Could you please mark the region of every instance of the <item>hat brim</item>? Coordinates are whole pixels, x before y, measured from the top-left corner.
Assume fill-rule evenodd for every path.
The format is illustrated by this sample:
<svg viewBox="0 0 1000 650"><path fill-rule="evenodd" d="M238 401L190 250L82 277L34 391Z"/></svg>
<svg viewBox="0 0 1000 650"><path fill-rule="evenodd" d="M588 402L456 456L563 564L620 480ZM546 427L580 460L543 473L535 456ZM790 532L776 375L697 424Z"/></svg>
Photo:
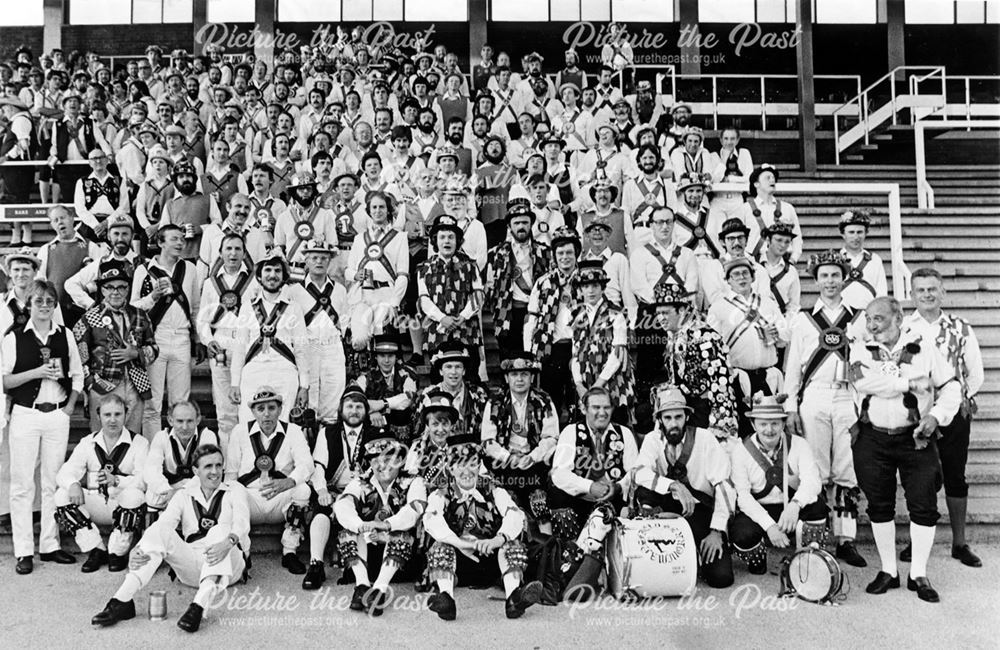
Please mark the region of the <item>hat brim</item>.
<svg viewBox="0 0 1000 650"><path fill-rule="evenodd" d="M756 419L779 420L787 420L788 415L789 414L783 411L780 413L770 409L765 411L751 411L746 414L746 417L751 420Z"/></svg>
<svg viewBox="0 0 1000 650"><path fill-rule="evenodd" d="M258 404L262 404L271 402L275 402L282 406L283 400L282 396L277 394L272 396L248 401L248 408L252 408Z"/></svg>
<svg viewBox="0 0 1000 650"><path fill-rule="evenodd" d="M612 193L611 201L614 202L617 198L619 193L617 186L611 185L606 188L600 188L603 189L607 189ZM596 186L591 186L589 190L589 195L592 201L596 201L595 197L596 193L599 188Z"/></svg>
<svg viewBox="0 0 1000 650"><path fill-rule="evenodd" d="M448 413L452 421L454 422L458 420L459 416L458 410L452 406L445 406L438 404L425 406L421 410L421 419L426 419L427 415L434 413Z"/></svg>
<svg viewBox="0 0 1000 650"><path fill-rule="evenodd" d="M40 268L41 264L39 258L15 253L7 256L5 262L5 266L8 270L11 264L16 261L22 261L30 263L36 270Z"/></svg>

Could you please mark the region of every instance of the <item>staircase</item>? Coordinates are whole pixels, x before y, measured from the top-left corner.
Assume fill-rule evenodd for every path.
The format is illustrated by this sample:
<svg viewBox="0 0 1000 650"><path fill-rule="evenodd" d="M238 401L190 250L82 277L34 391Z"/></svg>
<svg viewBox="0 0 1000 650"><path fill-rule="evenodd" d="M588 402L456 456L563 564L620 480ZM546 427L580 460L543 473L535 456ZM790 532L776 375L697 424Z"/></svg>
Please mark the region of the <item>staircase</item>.
<svg viewBox="0 0 1000 650"><path fill-rule="evenodd" d="M928 211L917 208L915 167L907 165L822 166L815 176L792 170L780 170L781 181L882 182L898 183L901 191L904 258L910 271L929 265L943 274L947 291L944 308L971 321L983 352L986 380L978 396L979 411L974 420L967 473L970 486L969 505L970 534L980 539L1000 537L1000 320L1000 208L1000 166L929 166L927 179L936 192L936 208ZM887 211L884 199L880 203L864 197L800 196L782 194L795 206L803 229L804 258L811 253L842 245L836 223L841 213L849 209L871 208L875 223L866 246L882 257L892 287ZM800 262L804 305L811 305L816 297L815 285ZM947 519L943 491L939 495L942 520ZM912 304L904 303L907 314L912 310Z"/></svg>

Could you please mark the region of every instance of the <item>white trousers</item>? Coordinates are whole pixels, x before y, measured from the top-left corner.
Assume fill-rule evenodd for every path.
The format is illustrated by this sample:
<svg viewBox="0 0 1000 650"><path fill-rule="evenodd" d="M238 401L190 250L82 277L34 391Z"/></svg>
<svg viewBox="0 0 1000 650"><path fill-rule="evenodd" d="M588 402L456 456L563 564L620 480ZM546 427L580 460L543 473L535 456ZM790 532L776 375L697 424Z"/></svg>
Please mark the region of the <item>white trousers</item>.
<svg viewBox="0 0 1000 650"><path fill-rule="evenodd" d="M134 571L143 587L149 582L159 565L164 561L174 570L179 581L183 584L196 587L207 577L219 576L219 588L224 588L242 576L245 566L245 559L242 551L234 546L226 559L214 565L208 565L205 556L205 549L227 538L221 526L212 527L206 536L190 543L183 540L176 530L167 529L156 522L144 534L138 545L144 553L150 556L150 561L138 571Z"/></svg>
<svg viewBox="0 0 1000 650"><path fill-rule="evenodd" d="M32 513L35 496L35 466L40 461L41 508L41 522L39 540L39 549L42 554L60 549L59 532L54 516L55 510L56 475L66 458L70 418L61 408L46 414L27 407L14 405L11 413L9 430L11 470L10 491L10 508L14 555L18 557L32 555L34 551Z"/></svg>
<svg viewBox="0 0 1000 650"><path fill-rule="evenodd" d="M86 516L96 525L106 526L113 524L113 513L119 506L130 509L140 507L145 499L144 494L136 488L126 488L117 491L112 489L108 501L97 489L83 489L84 504L80 506L81 513ZM113 555L124 555L128 553L133 537L133 532L124 533L115 527L109 535L107 549ZM82 552L88 552L101 545L100 533L96 526L81 528L75 534L75 539ZM55 494L55 505L59 507L69 505L69 494L64 488L58 488Z"/></svg>
<svg viewBox="0 0 1000 650"><path fill-rule="evenodd" d="M230 435L233 428L239 420L239 405L233 403L230 398L231 380L231 371L227 360L227 364L221 364L212 358L209 363L211 373L213 400L217 415L219 439L224 453L227 451Z"/></svg>
<svg viewBox="0 0 1000 650"><path fill-rule="evenodd" d="M853 464L850 429L857 419L854 403L849 389L817 386L810 384L804 391L799 410L805 437L812 448L822 484L832 483L846 487L857 487L857 481Z"/></svg>
<svg viewBox="0 0 1000 650"><path fill-rule="evenodd" d="M277 524L285 521L285 514L290 506L294 505L304 507L308 506L310 495L310 487L304 483L283 492L268 500L261 495L259 480L246 490L251 524ZM284 552L294 552L301 543L303 536L303 530L286 525L281 540Z"/></svg>
<svg viewBox="0 0 1000 650"><path fill-rule="evenodd" d="M160 350L157 358L148 368L152 397L145 404L143 420L143 435L150 441L163 428L162 415L164 394L168 399L168 404L189 399L191 384L191 344L188 330L164 330L158 329L154 337Z"/></svg>
<svg viewBox="0 0 1000 650"><path fill-rule="evenodd" d="M324 340L310 340L305 349L306 359L310 381L309 394L309 404L316 412L317 419L324 422L334 422L338 416L339 404L346 382L345 369L346 363L343 345L339 338L331 338Z"/></svg>

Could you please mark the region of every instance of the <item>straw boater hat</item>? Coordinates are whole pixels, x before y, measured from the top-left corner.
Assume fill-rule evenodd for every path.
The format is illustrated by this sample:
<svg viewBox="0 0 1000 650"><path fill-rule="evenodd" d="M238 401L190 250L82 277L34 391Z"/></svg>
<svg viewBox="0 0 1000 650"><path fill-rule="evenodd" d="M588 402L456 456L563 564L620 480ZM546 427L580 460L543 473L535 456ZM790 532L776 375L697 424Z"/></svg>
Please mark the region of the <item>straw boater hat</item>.
<svg viewBox="0 0 1000 650"><path fill-rule="evenodd" d="M850 262L839 250L831 249L811 256L807 265L807 271L815 279L817 276L819 268L825 265L829 265L839 267L845 279L850 268Z"/></svg>
<svg viewBox="0 0 1000 650"><path fill-rule="evenodd" d="M315 236L304 245L302 249L302 254L317 253L325 253L333 256L337 254L338 250L332 243L324 241L320 236Z"/></svg>
<svg viewBox="0 0 1000 650"><path fill-rule="evenodd" d="M689 413L694 411L688 406L684 395L680 389L673 384L665 383L654 387L651 392L651 400L653 404L654 415L658 415L664 411L677 410L683 410Z"/></svg>
<svg viewBox="0 0 1000 650"><path fill-rule="evenodd" d="M759 392L754 395L752 402L753 409L745 415L750 419L786 419L787 415L783 405L787 398L784 394L769 396Z"/></svg>
<svg viewBox="0 0 1000 650"><path fill-rule="evenodd" d="M519 371L525 371L538 374L541 370L541 363L529 352L518 352L508 358L503 360L500 365L501 370L504 374Z"/></svg>
<svg viewBox="0 0 1000 650"><path fill-rule="evenodd" d="M276 402L279 406L283 404L283 398L273 387L264 385L260 387L248 402L248 407L252 409L256 405L271 402Z"/></svg>
<svg viewBox="0 0 1000 650"><path fill-rule="evenodd" d="M864 227L867 232L871 224L871 219L868 211L846 211L840 218L838 224L839 231L843 233L846 227L852 225L859 225Z"/></svg>
<svg viewBox="0 0 1000 650"><path fill-rule="evenodd" d="M165 148L159 145L156 145L150 149L148 156L150 161L157 160L157 159L165 161L170 167L175 163L170 157Z"/></svg>
<svg viewBox="0 0 1000 650"><path fill-rule="evenodd" d="M682 102L678 102L673 105L670 110L670 114L672 115L682 108L688 110L689 113L693 112L689 104Z"/></svg>

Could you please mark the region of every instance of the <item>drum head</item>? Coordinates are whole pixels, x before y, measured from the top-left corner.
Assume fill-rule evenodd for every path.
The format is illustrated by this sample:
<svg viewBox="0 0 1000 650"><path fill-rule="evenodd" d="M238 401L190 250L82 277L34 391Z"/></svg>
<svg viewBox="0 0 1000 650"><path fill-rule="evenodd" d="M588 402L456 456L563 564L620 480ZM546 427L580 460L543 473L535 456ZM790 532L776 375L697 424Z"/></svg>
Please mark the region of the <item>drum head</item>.
<svg viewBox="0 0 1000 650"><path fill-rule="evenodd" d="M800 597L808 601L819 602L830 597L834 589L834 577L830 566L820 554L809 550L805 550L798 553L791 558L789 566L789 580L792 586Z"/></svg>

